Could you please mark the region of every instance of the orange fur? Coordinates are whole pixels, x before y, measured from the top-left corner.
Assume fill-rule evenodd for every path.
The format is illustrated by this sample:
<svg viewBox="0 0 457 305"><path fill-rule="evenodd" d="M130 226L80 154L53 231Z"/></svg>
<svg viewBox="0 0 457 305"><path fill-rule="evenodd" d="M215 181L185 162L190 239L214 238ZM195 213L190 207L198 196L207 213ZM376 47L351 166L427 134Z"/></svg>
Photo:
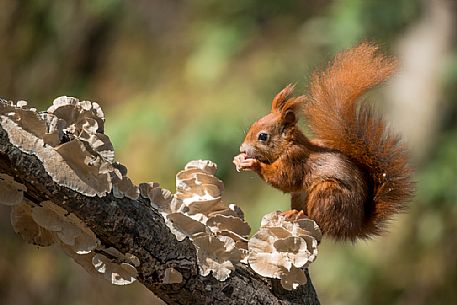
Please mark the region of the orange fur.
<svg viewBox="0 0 457 305"><path fill-rule="evenodd" d="M358 98L368 89L380 83L393 73L396 65L396 61L378 53L378 48L371 44L363 43L357 47L342 53L336 57L332 65L324 72L313 76L310 88L310 94L305 109L305 115L311 129L317 138L323 141L327 147L338 150L358 163L364 171L368 172L372 185L373 201L371 205L367 230L367 234L380 234L385 220L405 208L405 204L412 196L414 187L411 178L411 170L407 164L408 159L404 147L400 142L400 138L387 129L384 122L380 116L376 116L372 108L366 104L357 105Z"/></svg>
<svg viewBox="0 0 457 305"><path fill-rule="evenodd" d="M395 68L395 61L378 53L377 47L371 44L364 43L354 48L339 54L324 72L314 74L311 81L310 91L307 96L291 97L294 86L289 85L276 96L272 103L272 112L252 125L240 149L241 153L234 161L238 168L246 170L254 170L268 183L284 192L292 193L292 208L299 208L319 224L324 233L336 239L348 239L365 238L382 233L386 222L396 213L401 212L413 195L414 190L406 152L398 136L387 129L383 120L366 104L357 105L358 98L367 90L383 81L392 74ZM301 132L296 123L302 107L308 123L316 138L310 141Z"/></svg>

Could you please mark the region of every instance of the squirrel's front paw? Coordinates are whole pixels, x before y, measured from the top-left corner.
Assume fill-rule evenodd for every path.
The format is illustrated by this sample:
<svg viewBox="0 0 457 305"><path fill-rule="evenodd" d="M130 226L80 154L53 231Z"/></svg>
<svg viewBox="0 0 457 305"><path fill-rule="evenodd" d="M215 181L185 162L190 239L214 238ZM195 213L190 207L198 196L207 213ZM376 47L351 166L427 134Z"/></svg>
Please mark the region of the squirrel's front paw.
<svg viewBox="0 0 457 305"><path fill-rule="evenodd" d="M233 163L234 163L238 172L243 171L253 171L257 170L260 166L260 162L258 160L251 158L246 158L246 153L242 153L234 157Z"/></svg>

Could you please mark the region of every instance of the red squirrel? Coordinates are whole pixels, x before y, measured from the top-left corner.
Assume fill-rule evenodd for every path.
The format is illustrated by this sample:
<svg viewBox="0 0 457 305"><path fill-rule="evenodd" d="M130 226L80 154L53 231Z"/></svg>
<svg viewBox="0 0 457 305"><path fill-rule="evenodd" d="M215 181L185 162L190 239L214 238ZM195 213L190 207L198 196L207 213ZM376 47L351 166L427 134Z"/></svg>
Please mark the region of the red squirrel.
<svg viewBox="0 0 457 305"><path fill-rule="evenodd" d="M414 184L411 177L412 171L408 164L408 156L399 136L386 128L386 123L377 115L369 104L357 103L363 93L383 81L392 74L396 66L396 61L379 53L377 46L369 43L363 43L358 46L338 54L325 71L312 74L308 95L292 97L294 86L288 85L273 98L271 113L261 118L251 126L240 148L240 153L233 161L238 171L254 171L269 184L286 193L291 193L291 210L284 213L289 216L304 214L316 221L324 234L338 240L348 240L365 239L379 235L384 231L386 223L395 214L404 210L414 193ZM310 140L300 130L297 124L299 114L303 114L315 138Z"/></svg>

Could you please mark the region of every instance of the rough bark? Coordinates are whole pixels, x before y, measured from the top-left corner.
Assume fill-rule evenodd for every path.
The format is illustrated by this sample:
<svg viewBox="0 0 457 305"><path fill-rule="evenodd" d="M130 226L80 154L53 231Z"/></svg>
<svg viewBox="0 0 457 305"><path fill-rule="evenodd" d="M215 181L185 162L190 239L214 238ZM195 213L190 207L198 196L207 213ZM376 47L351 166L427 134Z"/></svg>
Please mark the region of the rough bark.
<svg viewBox="0 0 457 305"><path fill-rule="evenodd" d="M199 276L195 248L188 239L179 243L165 224L161 215L151 207L148 199L140 198L136 200L125 198L119 199L110 194L104 197L88 197L55 183L46 172L37 157L24 153L10 143L6 132L0 126L0 172L8 174L27 187L25 197L35 205L45 200L51 200L56 204L79 217L96 235L103 245L113 247L123 253L128 252L138 257L141 263L137 269L139 274L138 279L142 284L169 304L320 304L308 274L308 283L293 291L284 290L277 280L262 278L245 265L238 265L227 280L223 282L218 281L210 275L206 277ZM162 284L165 268L173 267L183 275L183 282L178 284Z"/></svg>

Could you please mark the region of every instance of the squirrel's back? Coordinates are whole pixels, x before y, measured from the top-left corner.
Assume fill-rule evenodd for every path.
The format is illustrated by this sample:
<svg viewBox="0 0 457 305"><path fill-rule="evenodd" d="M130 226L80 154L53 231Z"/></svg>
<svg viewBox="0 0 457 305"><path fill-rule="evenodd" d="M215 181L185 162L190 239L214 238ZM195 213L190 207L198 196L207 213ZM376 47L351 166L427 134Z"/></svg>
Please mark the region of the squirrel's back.
<svg viewBox="0 0 457 305"><path fill-rule="evenodd" d="M364 238L381 233L385 223L394 214L402 211L413 196L414 186L411 177L412 172L408 165L408 156L405 148L400 141L399 136L388 130L382 118L378 116L369 104L357 104L358 100L365 91L379 84L392 74L396 65L395 60L379 54L377 46L367 43L363 43L356 47L339 54L324 72L313 74L305 107L305 116L310 127L316 138L327 147L341 152L355 162L367 175L370 192L369 199L365 204L365 214L364 231L357 237Z"/></svg>

